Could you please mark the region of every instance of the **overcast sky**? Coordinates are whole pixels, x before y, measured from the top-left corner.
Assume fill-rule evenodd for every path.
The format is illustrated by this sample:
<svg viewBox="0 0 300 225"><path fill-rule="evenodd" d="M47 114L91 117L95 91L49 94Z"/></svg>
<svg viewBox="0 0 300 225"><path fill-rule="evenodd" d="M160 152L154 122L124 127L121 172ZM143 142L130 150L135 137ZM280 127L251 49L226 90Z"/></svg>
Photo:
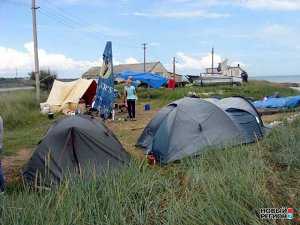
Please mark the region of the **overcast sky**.
<svg viewBox="0 0 300 225"><path fill-rule="evenodd" d="M38 27L39 51L41 68L49 68L58 72L60 77L78 77L90 67L101 63L101 56L107 40L113 41L114 64L142 62L143 58L142 42L148 43L147 56L147 61L161 61L170 71L172 57L177 56L177 70L184 74L189 73L198 74L210 65L210 55L211 47L215 46L216 58L216 63L228 57L231 65L239 63L247 69L250 75L288 75L299 74L300 50L300 0L88 0L37 0L38 9ZM0 76L14 76L16 69L20 77L33 69L33 56L31 10L31 0L0 0Z"/></svg>

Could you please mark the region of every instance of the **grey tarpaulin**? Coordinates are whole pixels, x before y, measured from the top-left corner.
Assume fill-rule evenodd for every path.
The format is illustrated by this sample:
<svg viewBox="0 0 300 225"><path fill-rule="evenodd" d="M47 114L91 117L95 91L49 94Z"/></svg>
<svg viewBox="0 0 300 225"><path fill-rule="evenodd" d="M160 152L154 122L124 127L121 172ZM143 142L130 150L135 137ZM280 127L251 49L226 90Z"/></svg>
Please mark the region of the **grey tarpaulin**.
<svg viewBox="0 0 300 225"><path fill-rule="evenodd" d="M32 183L38 179L44 183L49 184L58 184L68 175L80 172L95 173L95 175L99 175L105 168L115 168L129 162L129 155L124 149L113 133L101 122L88 116L71 116L56 122L49 130L34 152L31 158L25 167L23 174L25 181Z"/></svg>
<svg viewBox="0 0 300 225"><path fill-rule="evenodd" d="M147 151L151 151L161 163L166 163L181 159L186 156L194 155L210 147L221 147L231 145L250 143L262 137L262 124L259 123L260 119L259 115L246 104L251 104L241 98L236 98L237 101L243 102L244 105L231 103L232 107L226 106L226 104L235 99L230 99L225 101L221 104L217 101L210 101L197 98L191 98L187 97L172 103L160 110L147 126L138 140L137 146L144 148Z"/></svg>

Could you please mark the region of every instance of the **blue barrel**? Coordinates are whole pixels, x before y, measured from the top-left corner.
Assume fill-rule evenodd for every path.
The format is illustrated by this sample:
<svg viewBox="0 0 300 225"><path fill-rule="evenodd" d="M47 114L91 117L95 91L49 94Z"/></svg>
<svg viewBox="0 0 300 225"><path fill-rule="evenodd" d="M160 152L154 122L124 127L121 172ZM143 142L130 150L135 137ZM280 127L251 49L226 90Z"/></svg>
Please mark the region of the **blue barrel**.
<svg viewBox="0 0 300 225"><path fill-rule="evenodd" d="M145 104L144 106L144 110L147 111L149 111L151 108L150 104Z"/></svg>

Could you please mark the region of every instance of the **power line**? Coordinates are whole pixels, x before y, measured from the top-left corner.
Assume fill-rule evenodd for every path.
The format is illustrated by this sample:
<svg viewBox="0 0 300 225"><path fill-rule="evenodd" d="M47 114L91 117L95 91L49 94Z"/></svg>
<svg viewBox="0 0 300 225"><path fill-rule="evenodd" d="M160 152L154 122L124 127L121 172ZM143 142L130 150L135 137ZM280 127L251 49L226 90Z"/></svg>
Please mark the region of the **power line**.
<svg viewBox="0 0 300 225"><path fill-rule="evenodd" d="M87 24L85 25L81 23L76 23L59 14L54 13L49 10L50 9L45 8L41 8L40 13L49 18L59 23L73 31L74 31L81 35L82 37L99 42L99 39L102 40L106 37L103 36L98 34L102 33L99 31L88 30L89 26L92 27L92 26ZM131 49L137 49L138 47L136 46L120 43L120 41L119 41L115 43L122 45L122 47L125 47ZM88 35L87 35L83 33L88 33Z"/></svg>
<svg viewBox="0 0 300 225"><path fill-rule="evenodd" d="M103 32L97 30L97 26L95 30L90 30L89 32L88 28L92 28L94 26L85 20L81 18L77 17L66 12L66 11L59 7L55 4L52 3L48 0L44 0L48 3L42 8L49 14L55 15L53 16L56 17L60 17L60 21L61 20L66 24L70 25L75 28L78 28L79 32L80 30L80 29L87 28L85 32L87 32L91 35L98 41L99 39L103 39L105 35L102 34ZM138 47L139 46L130 45L122 43L122 46L125 47L132 49L137 49ZM82 33L84 31L81 30ZM120 41L117 42L120 43Z"/></svg>
<svg viewBox="0 0 300 225"><path fill-rule="evenodd" d="M58 17L47 11L41 8L40 13L43 15L60 24L64 26L70 30L73 31L77 32L81 37L90 41L90 40L97 41L99 40L99 36L96 35L92 33L89 35L85 35L81 32L80 31L78 27L71 23Z"/></svg>
<svg viewBox="0 0 300 225"><path fill-rule="evenodd" d="M101 32L96 29L94 30L91 29L93 26L85 20L70 14L55 4L48 0L46 0L42 3L44 3L40 9L39 12L41 15L46 17L53 21L62 25L70 30L78 33L83 38L95 41L103 40L105 37ZM139 49L138 45L130 45L119 40L115 42L115 46L119 46L124 47L130 49ZM2 0L8 3L26 7L29 5L24 2L21 2L16 0ZM146 64L146 48L144 54L144 64ZM143 47L147 48L147 44Z"/></svg>
<svg viewBox="0 0 300 225"><path fill-rule="evenodd" d="M40 6L42 6L39 11L42 15L47 17L74 31L78 31L79 34L88 38L91 39L99 41L99 39L104 39L104 35L102 35L101 31L93 30L88 30L89 27L93 27L93 25L89 23L85 20L83 19L70 14L49 0L44 0L43 3L47 3ZM15 0L1 0L0 5L0 6L7 3L8 4L12 4L18 6L26 7L26 8L30 6L29 3L19 1ZM131 49L139 49L138 45L130 45L126 43L121 43L122 47L125 47ZM84 35L83 32L87 32L90 34L88 35ZM119 43L120 45L120 41L118 41L117 44Z"/></svg>
<svg viewBox="0 0 300 225"><path fill-rule="evenodd" d="M56 15L60 16L62 18L80 26L85 26L90 24L82 18L75 17L75 16L68 13L64 10L63 9L58 7L54 4L49 1L50 0L44 0L48 3L45 6L45 8L47 8L53 11L53 10L56 11ZM49 8L46 6L48 5L49 7Z"/></svg>

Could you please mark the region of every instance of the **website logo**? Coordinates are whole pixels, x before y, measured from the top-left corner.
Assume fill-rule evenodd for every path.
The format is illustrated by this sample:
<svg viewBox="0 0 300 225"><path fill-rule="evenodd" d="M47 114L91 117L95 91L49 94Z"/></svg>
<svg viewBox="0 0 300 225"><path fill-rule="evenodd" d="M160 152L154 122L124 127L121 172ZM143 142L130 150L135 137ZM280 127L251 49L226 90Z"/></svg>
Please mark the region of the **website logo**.
<svg viewBox="0 0 300 225"><path fill-rule="evenodd" d="M288 220L292 220L294 217L294 209L292 208L287 208L287 218Z"/></svg>
<svg viewBox="0 0 300 225"><path fill-rule="evenodd" d="M300 209L289 208L287 207L284 207L280 208L263 208L259 209L258 214L259 218L265 220L292 220L292 221L300 224Z"/></svg>

